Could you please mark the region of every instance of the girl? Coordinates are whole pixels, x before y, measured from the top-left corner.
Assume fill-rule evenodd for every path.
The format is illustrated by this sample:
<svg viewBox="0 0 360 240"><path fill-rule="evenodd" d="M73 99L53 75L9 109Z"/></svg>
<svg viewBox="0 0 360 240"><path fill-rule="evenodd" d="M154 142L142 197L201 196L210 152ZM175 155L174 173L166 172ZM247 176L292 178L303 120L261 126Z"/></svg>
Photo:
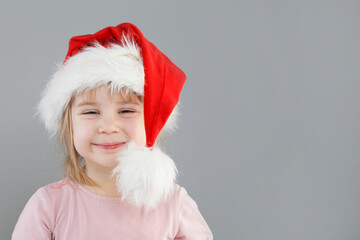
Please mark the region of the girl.
<svg viewBox="0 0 360 240"><path fill-rule="evenodd" d="M87 240L128 239L149 239L153 240L168 239L213 239L212 233L199 211L196 203L187 195L186 190L175 183L177 171L173 160L159 149L160 141L164 134L175 127L178 99L186 77L184 73L150 42L146 39L137 27L129 23L124 23L114 27L108 27L94 34L74 37L70 40L68 52L63 64L53 76L44 92L38 108L40 115L51 135L57 134L66 151L66 155L63 180L42 187L30 198L19 218L12 236L12 240L25 239Z"/></svg>

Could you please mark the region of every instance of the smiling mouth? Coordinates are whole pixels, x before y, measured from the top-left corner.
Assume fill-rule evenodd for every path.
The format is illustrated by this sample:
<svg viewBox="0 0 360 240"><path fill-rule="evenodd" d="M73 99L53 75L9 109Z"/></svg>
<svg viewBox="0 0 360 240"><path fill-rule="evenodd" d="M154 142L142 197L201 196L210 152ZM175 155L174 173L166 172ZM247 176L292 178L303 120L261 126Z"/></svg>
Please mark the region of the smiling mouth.
<svg viewBox="0 0 360 240"><path fill-rule="evenodd" d="M93 144L96 146L103 149L116 149L124 145L126 143L124 142L120 143L116 143L104 144Z"/></svg>

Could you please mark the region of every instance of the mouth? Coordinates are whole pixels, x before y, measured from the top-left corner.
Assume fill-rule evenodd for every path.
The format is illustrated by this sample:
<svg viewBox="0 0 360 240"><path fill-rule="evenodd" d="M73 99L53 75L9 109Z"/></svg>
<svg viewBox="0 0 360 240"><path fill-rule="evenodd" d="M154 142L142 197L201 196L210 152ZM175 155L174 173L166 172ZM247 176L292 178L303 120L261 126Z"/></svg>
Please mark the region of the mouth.
<svg viewBox="0 0 360 240"><path fill-rule="evenodd" d="M118 142L116 143L111 143L97 144L93 144L96 146L103 149L110 149L108 150L120 148L121 146L125 145L125 142Z"/></svg>

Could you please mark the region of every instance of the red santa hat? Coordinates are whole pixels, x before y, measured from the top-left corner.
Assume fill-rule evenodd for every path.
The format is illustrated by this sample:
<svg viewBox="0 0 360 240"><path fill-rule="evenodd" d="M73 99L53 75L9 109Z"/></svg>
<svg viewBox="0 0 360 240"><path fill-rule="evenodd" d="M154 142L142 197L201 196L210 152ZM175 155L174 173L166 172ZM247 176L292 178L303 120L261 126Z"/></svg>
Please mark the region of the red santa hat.
<svg viewBox="0 0 360 240"><path fill-rule="evenodd" d="M182 70L178 67L153 44L147 40L136 26L130 23L124 23L114 27L108 27L93 34L78 36L71 38L67 55L62 66L57 70L47 85L38 107L39 114L49 132L54 135L58 130L62 116L66 107L74 95L88 89L92 89L108 83L112 90L129 89L144 97L144 117L146 137L146 147L138 146L132 143L128 144L128 148L122 152L118 159L119 165L113 170L113 174L117 174L117 186L123 197L139 206L150 208L155 207L160 201L165 199L171 194L177 171L173 160L154 145L157 137L162 130L166 132L173 129L176 125L176 106L186 77Z"/></svg>

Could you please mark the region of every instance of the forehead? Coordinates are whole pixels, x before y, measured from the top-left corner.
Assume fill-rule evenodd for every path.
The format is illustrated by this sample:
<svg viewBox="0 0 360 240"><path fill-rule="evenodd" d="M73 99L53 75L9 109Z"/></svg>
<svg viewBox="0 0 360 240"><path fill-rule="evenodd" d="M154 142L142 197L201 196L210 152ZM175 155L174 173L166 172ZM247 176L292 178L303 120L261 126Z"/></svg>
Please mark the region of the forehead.
<svg viewBox="0 0 360 240"><path fill-rule="evenodd" d="M94 102L94 101L103 99L104 95L110 96L112 98L118 101L121 101L137 103L143 103L143 97L138 95L129 89L123 88L117 91L110 88L110 87L105 86L101 86L93 89L87 89L75 95L73 99L73 103L84 102Z"/></svg>

